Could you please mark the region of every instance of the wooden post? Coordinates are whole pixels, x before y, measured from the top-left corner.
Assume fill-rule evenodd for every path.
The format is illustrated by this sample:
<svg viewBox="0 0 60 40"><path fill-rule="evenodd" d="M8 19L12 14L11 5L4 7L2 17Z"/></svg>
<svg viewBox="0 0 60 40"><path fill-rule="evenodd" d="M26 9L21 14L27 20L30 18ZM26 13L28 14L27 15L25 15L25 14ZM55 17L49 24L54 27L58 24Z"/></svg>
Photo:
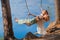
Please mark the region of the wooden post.
<svg viewBox="0 0 60 40"><path fill-rule="evenodd" d="M1 0L2 8L2 14L3 18L4 30L4 40L13 40L14 36L14 35L12 27L12 22L11 15L11 11L10 7L9 0Z"/></svg>

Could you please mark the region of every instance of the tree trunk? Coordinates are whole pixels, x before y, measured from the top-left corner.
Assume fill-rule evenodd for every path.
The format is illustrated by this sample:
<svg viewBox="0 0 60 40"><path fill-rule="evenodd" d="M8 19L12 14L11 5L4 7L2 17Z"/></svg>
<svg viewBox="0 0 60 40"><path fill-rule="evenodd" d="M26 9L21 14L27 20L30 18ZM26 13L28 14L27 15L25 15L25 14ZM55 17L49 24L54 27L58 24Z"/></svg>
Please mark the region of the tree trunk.
<svg viewBox="0 0 60 40"><path fill-rule="evenodd" d="M12 27L12 22L11 15L11 11L10 7L9 0L1 0L2 8L2 14L3 18L4 30L4 40L13 40L14 36L14 35Z"/></svg>
<svg viewBox="0 0 60 40"><path fill-rule="evenodd" d="M55 30L60 28L60 0L54 0L55 2L55 10L56 18L54 22L50 24L48 28L47 29L48 34L49 33L57 31L59 30Z"/></svg>
<svg viewBox="0 0 60 40"><path fill-rule="evenodd" d="M56 22L59 23L60 23L60 0L55 0L55 4L56 14Z"/></svg>

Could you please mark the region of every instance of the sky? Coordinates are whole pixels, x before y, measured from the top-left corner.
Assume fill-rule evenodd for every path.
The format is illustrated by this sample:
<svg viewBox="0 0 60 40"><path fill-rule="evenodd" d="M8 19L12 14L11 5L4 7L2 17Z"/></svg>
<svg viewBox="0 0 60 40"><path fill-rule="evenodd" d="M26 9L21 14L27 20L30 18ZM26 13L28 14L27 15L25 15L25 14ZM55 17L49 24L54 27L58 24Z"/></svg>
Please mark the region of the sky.
<svg viewBox="0 0 60 40"><path fill-rule="evenodd" d="M10 5L12 18L13 27L14 35L16 38L24 38L27 34L29 32L35 33L36 31L37 24L32 25L30 26L26 26L28 25L22 24L22 25L15 22L14 18L23 19L25 19L28 14L28 10L27 9L25 0L10 0ZM55 19L55 6L54 8L55 4L54 6L54 0L42 0L42 9L48 10L50 18L50 21L44 23L44 27L47 28L50 22L53 22ZM40 8L41 0L27 0L29 10L32 14L39 15L41 12ZM1 4L1 0L0 1L0 36L3 37L4 35L3 21L2 12ZM33 17L29 16L31 17L29 18L35 18ZM48 7L49 7L49 8L48 9ZM36 36L37 36L37 35L36 34Z"/></svg>

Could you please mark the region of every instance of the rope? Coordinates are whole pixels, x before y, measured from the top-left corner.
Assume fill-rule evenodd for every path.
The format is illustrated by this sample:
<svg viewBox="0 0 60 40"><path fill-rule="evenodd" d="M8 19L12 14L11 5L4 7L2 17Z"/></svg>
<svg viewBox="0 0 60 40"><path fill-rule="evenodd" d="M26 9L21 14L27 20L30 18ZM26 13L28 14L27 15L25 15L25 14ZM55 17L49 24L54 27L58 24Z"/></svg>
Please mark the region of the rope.
<svg viewBox="0 0 60 40"><path fill-rule="evenodd" d="M28 6L27 0L25 0L26 4L26 7L28 11L28 16L27 17L28 19L30 15L34 16L35 17L34 15L30 13ZM40 5L40 9L42 12L42 0L39 2L41 3Z"/></svg>
<svg viewBox="0 0 60 40"><path fill-rule="evenodd" d="M26 4L26 7L28 11L28 15L27 18L28 20L30 15L36 17L36 15L30 13L28 6L27 0L25 0Z"/></svg>
<svg viewBox="0 0 60 40"><path fill-rule="evenodd" d="M26 4L26 7L28 11L28 15L30 13L27 2L27 0L25 0Z"/></svg>
<svg viewBox="0 0 60 40"><path fill-rule="evenodd" d="M42 13L43 8L42 7L42 0L40 0L40 3L39 8Z"/></svg>
<svg viewBox="0 0 60 40"><path fill-rule="evenodd" d="M42 12L42 0L39 2L41 3L40 5L40 9Z"/></svg>
<svg viewBox="0 0 60 40"><path fill-rule="evenodd" d="M27 2L27 0L25 0L26 4L26 7L28 11L28 15L27 15L26 19L30 21L30 14L29 16L30 13Z"/></svg>

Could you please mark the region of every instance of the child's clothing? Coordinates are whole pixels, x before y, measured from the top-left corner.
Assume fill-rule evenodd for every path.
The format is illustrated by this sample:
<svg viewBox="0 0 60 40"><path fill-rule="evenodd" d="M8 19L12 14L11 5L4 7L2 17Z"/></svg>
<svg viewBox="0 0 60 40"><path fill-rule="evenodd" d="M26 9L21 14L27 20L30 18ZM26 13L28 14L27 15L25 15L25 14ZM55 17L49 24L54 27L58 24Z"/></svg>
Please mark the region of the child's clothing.
<svg viewBox="0 0 60 40"><path fill-rule="evenodd" d="M41 20L37 22L35 21L37 20L33 18L31 19L26 19L24 20L22 19L18 21L18 24L23 24L27 22L28 23L30 23L30 25L34 25L33 24L37 23L38 27L37 25L37 30L36 34L44 34L44 29L43 24L43 20Z"/></svg>

